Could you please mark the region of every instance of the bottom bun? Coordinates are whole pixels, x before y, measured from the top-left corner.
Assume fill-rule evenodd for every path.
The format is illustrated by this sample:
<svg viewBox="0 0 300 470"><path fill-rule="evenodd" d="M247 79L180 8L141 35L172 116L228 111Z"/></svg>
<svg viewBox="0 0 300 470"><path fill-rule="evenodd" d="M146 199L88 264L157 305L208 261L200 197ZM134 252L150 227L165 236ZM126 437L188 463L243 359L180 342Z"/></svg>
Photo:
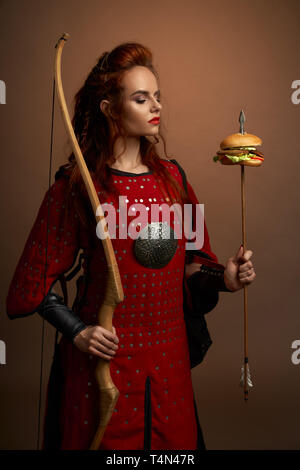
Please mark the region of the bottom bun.
<svg viewBox="0 0 300 470"><path fill-rule="evenodd" d="M259 166L264 162L262 161L257 159L253 159L251 160L247 160L240 162L241 165L248 166L258 167Z"/></svg>
<svg viewBox="0 0 300 470"><path fill-rule="evenodd" d="M231 160L227 158L224 158L220 160L223 165L239 165L256 167L260 166L263 162L264 161L254 159L250 160L244 160L236 163Z"/></svg>

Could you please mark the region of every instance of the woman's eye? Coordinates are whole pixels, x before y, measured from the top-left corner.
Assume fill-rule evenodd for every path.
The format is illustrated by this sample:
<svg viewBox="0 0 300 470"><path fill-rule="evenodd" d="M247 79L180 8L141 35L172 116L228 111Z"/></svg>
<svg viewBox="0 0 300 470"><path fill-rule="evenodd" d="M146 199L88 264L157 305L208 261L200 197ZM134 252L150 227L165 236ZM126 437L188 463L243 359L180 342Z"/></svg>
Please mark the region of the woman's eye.
<svg viewBox="0 0 300 470"><path fill-rule="evenodd" d="M141 104L145 102L147 100L143 99L137 99L139 100L135 100L136 102ZM159 98L156 98L156 101L160 103L161 102L161 98L157 97Z"/></svg>

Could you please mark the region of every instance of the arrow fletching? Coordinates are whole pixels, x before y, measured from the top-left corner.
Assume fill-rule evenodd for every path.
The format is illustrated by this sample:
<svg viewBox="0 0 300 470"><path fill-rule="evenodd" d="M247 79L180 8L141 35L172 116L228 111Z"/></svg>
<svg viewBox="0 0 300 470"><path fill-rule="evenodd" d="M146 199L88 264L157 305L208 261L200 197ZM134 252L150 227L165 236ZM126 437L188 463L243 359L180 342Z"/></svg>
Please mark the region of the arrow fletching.
<svg viewBox="0 0 300 470"><path fill-rule="evenodd" d="M241 371L241 375L240 386L243 387L244 387L245 381L246 379L246 389L249 390L249 388L253 387L253 384L251 378L249 364L246 364L246 377L245 374L245 366L242 366Z"/></svg>

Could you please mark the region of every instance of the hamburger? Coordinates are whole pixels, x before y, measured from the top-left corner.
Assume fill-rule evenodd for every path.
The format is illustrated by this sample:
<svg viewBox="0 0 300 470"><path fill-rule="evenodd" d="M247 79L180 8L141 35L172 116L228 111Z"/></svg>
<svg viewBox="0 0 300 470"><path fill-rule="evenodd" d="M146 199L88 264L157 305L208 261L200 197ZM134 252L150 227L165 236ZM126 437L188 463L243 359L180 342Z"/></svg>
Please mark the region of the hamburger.
<svg viewBox="0 0 300 470"><path fill-rule="evenodd" d="M247 133L237 133L227 136L220 144L220 150L213 159L215 162L219 161L225 165L233 165L237 164L251 166L260 166L264 160L264 155L255 148L262 145L262 140L255 135Z"/></svg>

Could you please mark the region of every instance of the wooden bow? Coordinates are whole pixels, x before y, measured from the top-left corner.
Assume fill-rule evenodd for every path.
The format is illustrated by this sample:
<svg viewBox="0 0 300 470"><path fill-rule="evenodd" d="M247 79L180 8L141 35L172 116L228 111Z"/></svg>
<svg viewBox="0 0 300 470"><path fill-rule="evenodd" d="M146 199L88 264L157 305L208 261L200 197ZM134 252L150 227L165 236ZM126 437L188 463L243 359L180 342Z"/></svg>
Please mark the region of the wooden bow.
<svg viewBox="0 0 300 470"><path fill-rule="evenodd" d="M112 332L112 320L114 311L117 304L124 300L124 295L119 271L107 226L98 196L74 132L71 122L66 103L63 90L61 76L61 57L64 44L69 37L69 33L64 33L60 38L56 44L55 71L55 80L57 87L57 91L59 102L67 132L72 146L76 161L85 184L95 215L97 226L101 228L103 234L102 241L107 262L108 268L108 277L105 298L98 314L98 321L99 325ZM112 381L110 374L110 362L100 358L96 368L95 376L99 387L99 425L90 447L91 450L97 450L99 447L106 428L109 422L119 395L119 391Z"/></svg>

